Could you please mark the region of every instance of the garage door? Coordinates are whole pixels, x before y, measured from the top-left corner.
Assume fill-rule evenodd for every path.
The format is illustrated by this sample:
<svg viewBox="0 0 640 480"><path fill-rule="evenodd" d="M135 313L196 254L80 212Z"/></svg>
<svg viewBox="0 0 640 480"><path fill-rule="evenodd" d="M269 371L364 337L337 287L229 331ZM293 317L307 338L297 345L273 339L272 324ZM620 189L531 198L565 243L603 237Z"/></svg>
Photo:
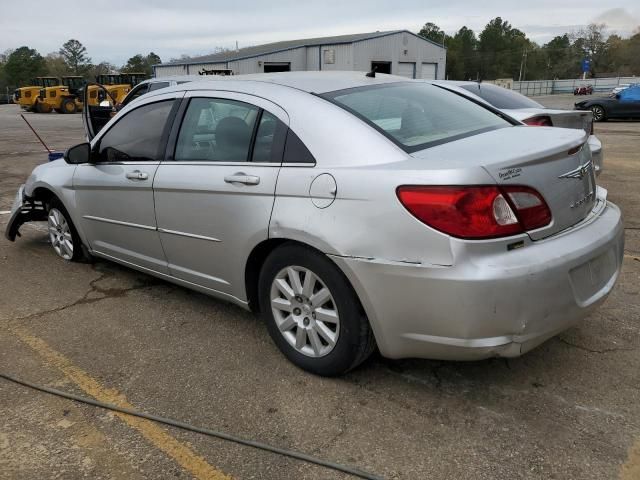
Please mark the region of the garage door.
<svg viewBox="0 0 640 480"><path fill-rule="evenodd" d="M409 78L415 78L415 62L399 62L397 75L403 76Z"/></svg>
<svg viewBox="0 0 640 480"><path fill-rule="evenodd" d="M437 64L435 63L422 63L422 73L421 78L426 79L436 79L437 75Z"/></svg>

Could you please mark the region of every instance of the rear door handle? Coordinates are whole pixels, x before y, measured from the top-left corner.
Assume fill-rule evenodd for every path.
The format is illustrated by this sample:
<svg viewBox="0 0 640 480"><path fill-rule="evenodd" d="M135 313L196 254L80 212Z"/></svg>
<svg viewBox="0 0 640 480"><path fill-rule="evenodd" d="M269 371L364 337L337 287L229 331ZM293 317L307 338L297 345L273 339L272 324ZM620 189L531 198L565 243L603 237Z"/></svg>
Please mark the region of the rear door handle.
<svg viewBox="0 0 640 480"><path fill-rule="evenodd" d="M141 170L133 170L135 171L127 172L125 175L127 179L134 180L147 180L148 178L148 173L140 171Z"/></svg>
<svg viewBox="0 0 640 480"><path fill-rule="evenodd" d="M260 176L248 175L242 172L235 173L237 174L229 175L224 177L224 181L227 183L239 183L247 185L258 185L260 182Z"/></svg>

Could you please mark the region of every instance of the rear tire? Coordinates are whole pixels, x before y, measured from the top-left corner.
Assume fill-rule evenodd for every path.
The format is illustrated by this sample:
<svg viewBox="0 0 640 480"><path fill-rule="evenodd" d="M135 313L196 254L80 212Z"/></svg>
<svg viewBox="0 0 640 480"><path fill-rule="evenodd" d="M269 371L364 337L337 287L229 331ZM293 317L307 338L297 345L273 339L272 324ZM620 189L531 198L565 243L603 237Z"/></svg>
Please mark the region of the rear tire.
<svg viewBox="0 0 640 480"><path fill-rule="evenodd" d="M593 115L593 120L596 122L606 121L607 119L605 108L600 105L594 105L590 107Z"/></svg>
<svg viewBox="0 0 640 480"><path fill-rule="evenodd" d="M76 111L76 107L75 102L73 99L67 98L62 101L60 110L61 109L62 113L69 114L75 113Z"/></svg>
<svg viewBox="0 0 640 480"><path fill-rule="evenodd" d="M261 270L259 281L259 300L261 313L271 337L283 354L298 367L315 374L325 376L336 376L341 375L356 367L368 358L375 349L375 340L367 318L354 291L345 276L325 255L306 247L294 243L281 245L268 256Z"/></svg>
<svg viewBox="0 0 640 480"><path fill-rule="evenodd" d="M50 106L40 102L37 102L35 105L35 112L40 113L50 113L51 111L51 107L48 107Z"/></svg>

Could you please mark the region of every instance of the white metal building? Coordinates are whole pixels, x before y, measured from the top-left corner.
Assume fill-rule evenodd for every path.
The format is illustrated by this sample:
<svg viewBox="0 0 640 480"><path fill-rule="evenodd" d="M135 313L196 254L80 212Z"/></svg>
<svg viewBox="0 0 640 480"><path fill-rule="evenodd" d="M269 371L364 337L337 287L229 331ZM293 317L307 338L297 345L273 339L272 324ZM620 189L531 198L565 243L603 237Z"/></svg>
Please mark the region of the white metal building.
<svg viewBox="0 0 640 480"><path fill-rule="evenodd" d="M405 76L410 78L445 79L446 49L442 46L406 30L391 31L357 34L318 38L284 41L223 52L176 62L154 65L155 77L163 77L177 75L234 74L232 75L281 71L303 71L336 70L370 71L375 66L378 73L388 73Z"/></svg>

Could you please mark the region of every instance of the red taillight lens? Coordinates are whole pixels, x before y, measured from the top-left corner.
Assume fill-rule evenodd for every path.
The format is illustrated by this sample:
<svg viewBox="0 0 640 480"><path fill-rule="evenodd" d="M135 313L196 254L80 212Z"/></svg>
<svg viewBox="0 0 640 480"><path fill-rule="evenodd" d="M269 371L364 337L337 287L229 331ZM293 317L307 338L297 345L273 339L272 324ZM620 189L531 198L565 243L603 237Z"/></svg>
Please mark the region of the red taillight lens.
<svg viewBox="0 0 640 480"><path fill-rule="evenodd" d="M502 189L496 186L402 186L397 189L398 198L406 209L420 221L435 229L452 236L465 239L484 239L508 236L520 233L547 225L551 220L551 214L544 200L537 191L528 187L506 187Z"/></svg>
<svg viewBox="0 0 640 480"><path fill-rule="evenodd" d="M524 123L530 126L549 126L549 127L553 126L553 124L550 117L548 116L537 116L529 118L523 120L523 124Z"/></svg>
<svg viewBox="0 0 640 480"><path fill-rule="evenodd" d="M501 188L506 194L515 210L518 219L524 230L534 230L546 226L551 222L552 218L551 212L543 197L533 188L522 186L506 186Z"/></svg>

